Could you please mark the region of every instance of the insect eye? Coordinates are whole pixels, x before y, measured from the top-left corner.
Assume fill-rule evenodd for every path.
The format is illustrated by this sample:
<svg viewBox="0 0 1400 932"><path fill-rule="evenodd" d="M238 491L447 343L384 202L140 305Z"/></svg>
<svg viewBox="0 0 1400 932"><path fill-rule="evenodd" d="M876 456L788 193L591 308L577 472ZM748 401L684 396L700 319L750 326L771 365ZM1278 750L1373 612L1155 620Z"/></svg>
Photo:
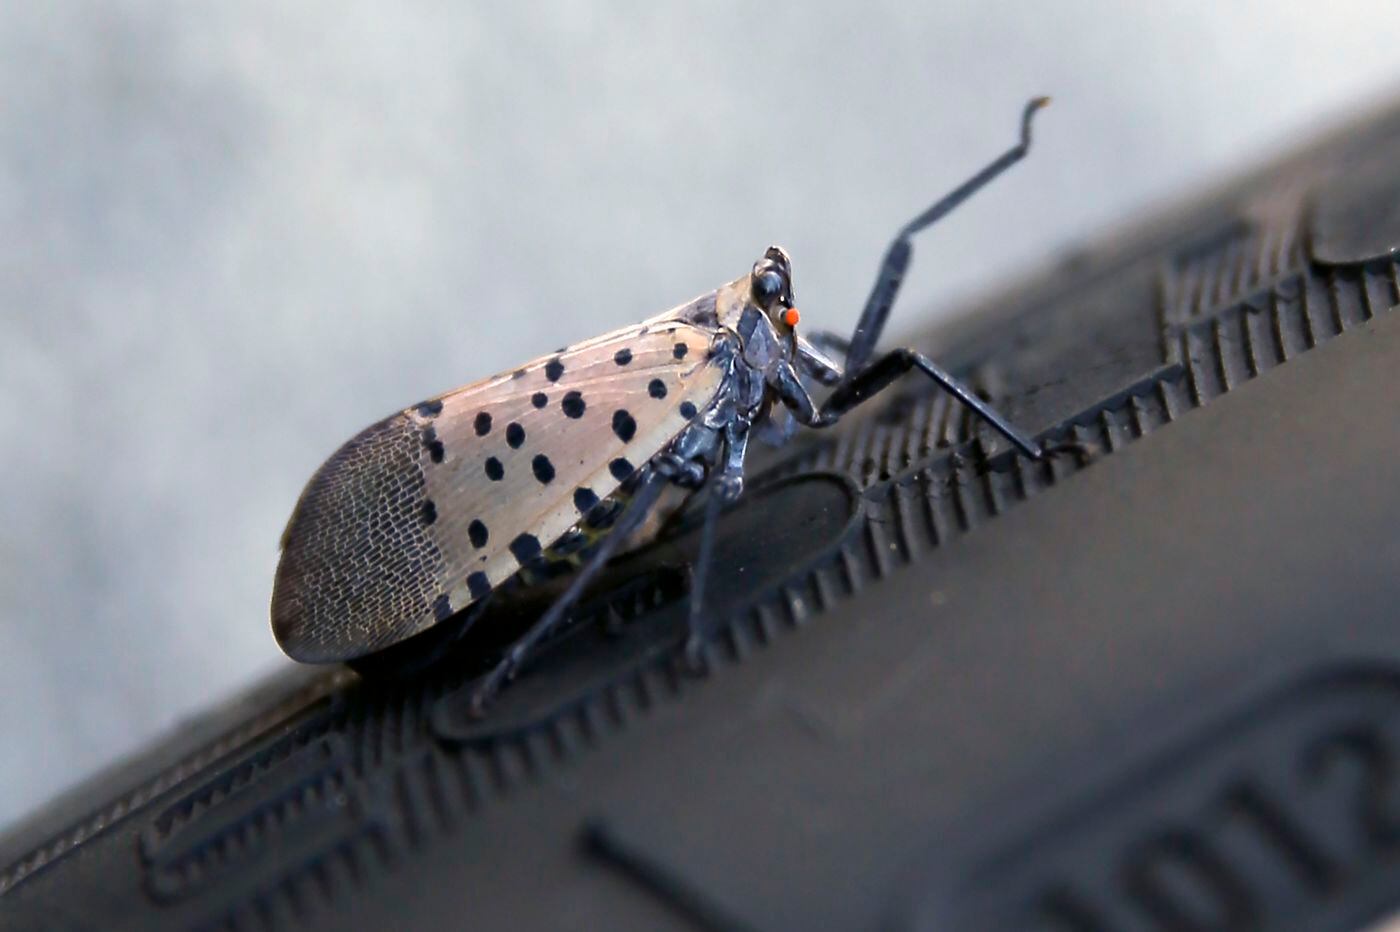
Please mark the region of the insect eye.
<svg viewBox="0 0 1400 932"><path fill-rule="evenodd" d="M775 270L769 269L754 275L752 287L754 297L761 307L767 308L783 293L783 283L782 276Z"/></svg>

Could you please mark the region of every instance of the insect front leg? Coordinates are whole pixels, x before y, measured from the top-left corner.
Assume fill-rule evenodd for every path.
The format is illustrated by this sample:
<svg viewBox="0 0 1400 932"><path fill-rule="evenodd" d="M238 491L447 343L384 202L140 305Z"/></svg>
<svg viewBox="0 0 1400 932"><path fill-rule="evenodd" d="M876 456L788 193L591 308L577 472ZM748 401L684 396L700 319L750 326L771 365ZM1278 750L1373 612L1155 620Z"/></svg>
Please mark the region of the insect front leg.
<svg viewBox="0 0 1400 932"><path fill-rule="evenodd" d="M838 384L845 374L837 358L845 354L850 342L844 338L827 330L796 337L796 370L801 377L828 386ZM786 407L774 406L753 425L759 440L771 446L780 447L789 441L797 432L799 422Z"/></svg>
<svg viewBox="0 0 1400 932"><path fill-rule="evenodd" d="M819 331L808 338L799 334L797 338L797 360L800 371L823 385L835 385L844 377L844 370L835 357L849 352L851 342L840 335L827 331Z"/></svg>
<svg viewBox="0 0 1400 932"><path fill-rule="evenodd" d="M810 394L792 366L786 363L780 363L768 376L768 385L776 393L783 404L799 422L809 427L820 428L835 423L836 418L825 419L817 407Z"/></svg>

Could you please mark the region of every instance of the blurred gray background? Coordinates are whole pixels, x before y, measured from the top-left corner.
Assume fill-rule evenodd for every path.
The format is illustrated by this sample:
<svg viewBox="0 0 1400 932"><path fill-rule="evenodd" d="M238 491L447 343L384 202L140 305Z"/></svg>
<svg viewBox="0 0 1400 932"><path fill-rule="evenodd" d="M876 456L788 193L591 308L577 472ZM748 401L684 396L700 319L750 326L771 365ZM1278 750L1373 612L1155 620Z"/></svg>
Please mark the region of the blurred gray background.
<svg viewBox="0 0 1400 932"><path fill-rule="evenodd" d="M1326 128L1399 87L1400 4L1211 2L1147 5L1098 2L708 4L703 14L640 4L382 4L352 0L218 4L59 1L0 7L0 778L0 825L284 662L268 632L267 607L279 533L305 478L343 439L393 408L667 307L742 273L770 241L790 247L805 324L850 327L892 228L1013 141L1018 108L1031 93L1054 93L1031 160L922 240L897 329L952 310L1014 262L1044 263L1081 240Z"/></svg>

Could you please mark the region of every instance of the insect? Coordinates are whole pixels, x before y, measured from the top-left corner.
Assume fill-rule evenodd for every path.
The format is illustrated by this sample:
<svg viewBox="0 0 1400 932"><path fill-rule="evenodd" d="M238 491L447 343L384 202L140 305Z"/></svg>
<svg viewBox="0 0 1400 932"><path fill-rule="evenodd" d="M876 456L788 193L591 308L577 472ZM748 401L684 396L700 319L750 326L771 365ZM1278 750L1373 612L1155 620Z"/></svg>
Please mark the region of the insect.
<svg viewBox="0 0 1400 932"><path fill-rule="evenodd" d="M954 377L914 349L873 354L912 257L911 240L1029 152L1032 117L1049 99L1036 97L1022 110L1019 142L899 230L885 254L858 325L848 340L829 334L799 335L790 258L782 248L770 246L746 274L677 308L404 409L362 431L331 456L305 487L284 533L271 604L273 634L284 651L295 660L315 663L352 661L403 641L469 608L479 609L502 585L528 583L542 567L567 560L577 567L567 587L476 686L472 705L480 712L560 624L602 568L651 519L676 509L698 490L709 488L691 591L689 651L694 652L706 639L701 603L718 514L742 492L745 456L751 434L761 427L785 436L798 426L825 428L908 372L921 371L1032 459L1046 452ZM820 405L808 391L811 382L831 389Z"/></svg>

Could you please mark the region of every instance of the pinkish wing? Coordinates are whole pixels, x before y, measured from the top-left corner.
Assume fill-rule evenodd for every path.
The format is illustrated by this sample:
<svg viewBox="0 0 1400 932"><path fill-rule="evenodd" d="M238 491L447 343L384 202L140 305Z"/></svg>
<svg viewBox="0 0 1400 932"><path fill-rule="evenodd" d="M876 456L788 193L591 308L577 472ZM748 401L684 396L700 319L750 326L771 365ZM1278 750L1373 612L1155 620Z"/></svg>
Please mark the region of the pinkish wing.
<svg viewBox="0 0 1400 932"><path fill-rule="evenodd" d="M632 471L666 446L714 398L725 373L709 360L711 332L677 320L658 318L536 360L516 370L479 381L407 409L367 429L335 453L308 483L288 525L273 592L272 623L280 645L294 659L312 662L340 661L371 652L413 635L478 600L575 525L592 505L609 497Z"/></svg>

